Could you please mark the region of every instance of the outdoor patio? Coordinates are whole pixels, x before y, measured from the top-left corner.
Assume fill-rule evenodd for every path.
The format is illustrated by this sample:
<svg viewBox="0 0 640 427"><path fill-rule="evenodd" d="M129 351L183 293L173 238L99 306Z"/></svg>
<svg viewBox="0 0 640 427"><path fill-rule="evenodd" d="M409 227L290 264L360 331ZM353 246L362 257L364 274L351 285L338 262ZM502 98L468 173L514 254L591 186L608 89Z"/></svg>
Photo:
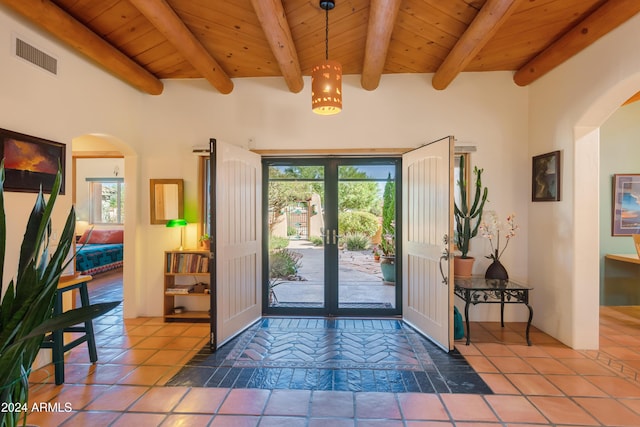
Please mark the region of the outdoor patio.
<svg viewBox="0 0 640 427"><path fill-rule="evenodd" d="M339 304L383 304L391 307L395 307L395 286L383 283L380 263L375 261L371 250L353 251L343 249L339 250ZM294 251L302 255L300 268L298 274L301 280L287 281L275 287L274 292L278 302L273 306L297 304L305 305L322 303L324 294L324 246L315 246L307 240L291 240L287 249Z"/></svg>

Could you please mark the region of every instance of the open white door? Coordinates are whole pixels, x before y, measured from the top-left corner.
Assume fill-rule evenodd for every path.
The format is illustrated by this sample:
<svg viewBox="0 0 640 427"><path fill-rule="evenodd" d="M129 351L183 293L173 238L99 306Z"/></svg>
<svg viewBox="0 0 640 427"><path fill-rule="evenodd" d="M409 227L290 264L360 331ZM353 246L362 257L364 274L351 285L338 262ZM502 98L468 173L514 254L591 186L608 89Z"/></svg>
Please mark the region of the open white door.
<svg viewBox="0 0 640 427"><path fill-rule="evenodd" d="M448 352L453 349L453 266L449 259L453 229L453 177L454 137L448 137L431 143L405 154L403 158L402 189L402 228L403 310L403 319Z"/></svg>
<svg viewBox="0 0 640 427"><path fill-rule="evenodd" d="M211 140L211 176L212 224L211 229L215 231L212 249L214 260L212 268L212 290L211 307L216 307L212 312L211 346L213 350L236 335L261 317L262 276L261 185L261 157L242 148L226 143Z"/></svg>

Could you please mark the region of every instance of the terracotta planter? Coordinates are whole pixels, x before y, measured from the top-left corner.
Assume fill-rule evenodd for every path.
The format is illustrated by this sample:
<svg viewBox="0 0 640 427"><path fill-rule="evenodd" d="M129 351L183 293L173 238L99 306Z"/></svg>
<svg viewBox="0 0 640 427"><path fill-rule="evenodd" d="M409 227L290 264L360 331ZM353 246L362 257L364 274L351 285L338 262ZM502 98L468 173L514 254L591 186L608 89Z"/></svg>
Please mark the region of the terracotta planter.
<svg viewBox="0 0 640 427"><path fill-rule="evenodd" d="M454 276L459 277L470 277L472 274L473 265L476 259L472 257L465 258L461 258L460 256L454 256Z"/></svg>

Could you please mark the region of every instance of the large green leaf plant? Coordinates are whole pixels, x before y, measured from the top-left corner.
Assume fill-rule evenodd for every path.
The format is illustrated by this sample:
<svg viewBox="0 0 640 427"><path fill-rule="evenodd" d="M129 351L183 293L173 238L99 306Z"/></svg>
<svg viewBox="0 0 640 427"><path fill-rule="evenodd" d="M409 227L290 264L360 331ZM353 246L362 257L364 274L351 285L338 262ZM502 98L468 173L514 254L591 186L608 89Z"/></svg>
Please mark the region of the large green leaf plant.
<svg viewBox="0 0 640 427"><path fill-rule="evenodd" d="M0 277L2 281L0 289L0 400L10 411L0 411L0 427L13 427L20 423L20 417L26 423L25 411L28 411L28 378L34 361L46 333L80 323L102 315L117 306L120 302L101 303L68 311L53 317L54 298L60 276L70 261L68 256L74 237L75 211L71 208L56 248L52 252L50 248L52 229L51 216L61 185L61 172L57 174L49 199L45 200L41 189L38 194L34 206L29 217L19 255L17 276L4 287L4 266L6 246L6 219L4 205L4 192L5 170L3 160L0 164Z"/></svg>

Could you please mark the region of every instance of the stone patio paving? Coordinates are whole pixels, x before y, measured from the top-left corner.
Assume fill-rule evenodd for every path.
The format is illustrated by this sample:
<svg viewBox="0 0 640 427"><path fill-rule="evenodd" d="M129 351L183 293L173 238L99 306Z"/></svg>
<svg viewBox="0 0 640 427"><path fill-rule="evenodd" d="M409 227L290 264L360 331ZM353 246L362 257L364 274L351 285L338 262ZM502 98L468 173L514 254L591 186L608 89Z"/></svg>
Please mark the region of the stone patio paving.
<svg viewBox="0 0 640 427"><path fill-rule="evenodd" d="M380 263L375 262L371 250L357 251L340 250L339 255L339 304L360 303L378 303L395 305L395 287L383 284ZM306 304L322 302L324 293L324 248L320 246L314 246L307 240L291 240L288 249L302 254L300 269L297 274L304 280L286 282L275 287L274 291L279 304L301 303Z"/></svg>

